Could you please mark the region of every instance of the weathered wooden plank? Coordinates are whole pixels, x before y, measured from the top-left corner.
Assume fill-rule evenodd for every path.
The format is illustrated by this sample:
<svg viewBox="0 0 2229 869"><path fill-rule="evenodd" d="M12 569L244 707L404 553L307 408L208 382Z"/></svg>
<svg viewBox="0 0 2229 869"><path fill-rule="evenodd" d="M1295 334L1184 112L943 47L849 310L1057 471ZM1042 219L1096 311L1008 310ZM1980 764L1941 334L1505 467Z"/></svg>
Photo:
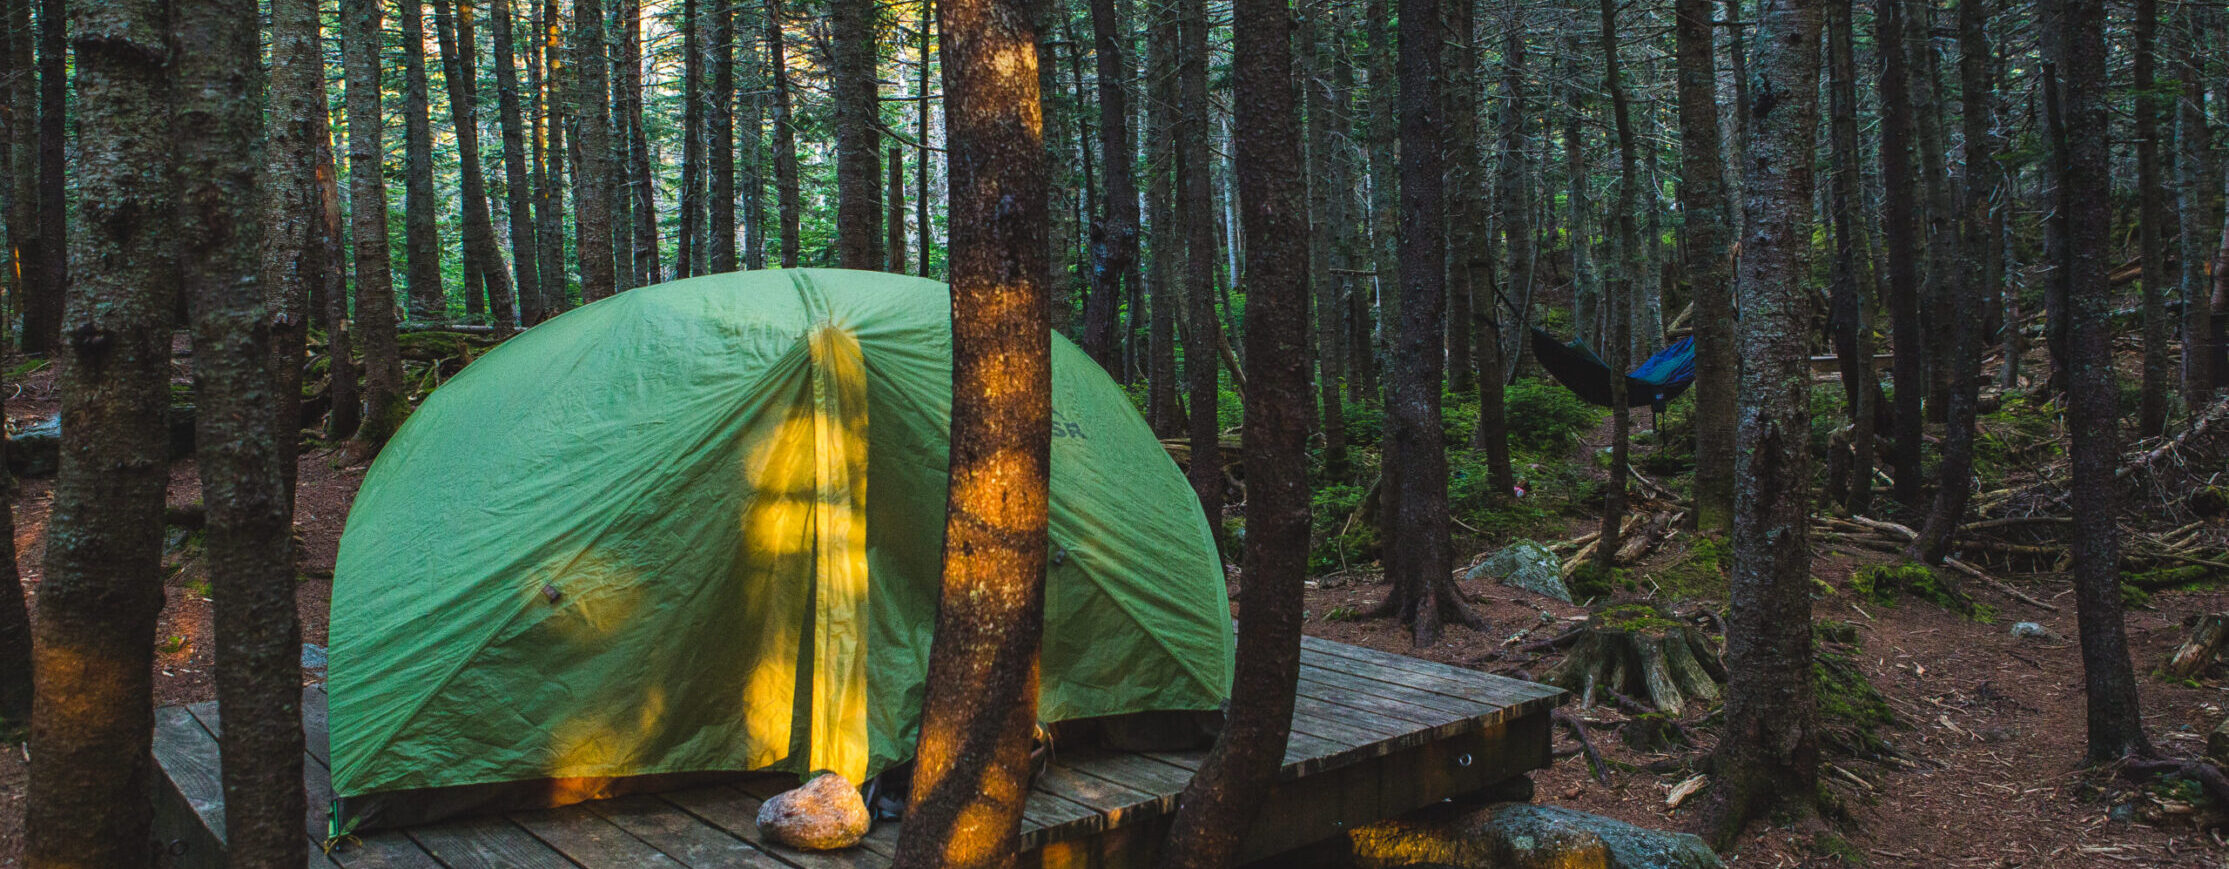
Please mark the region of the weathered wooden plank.
<svg viewBox="0 0 2229 869"><path fill-rule="evenodd" d="M1341 687L1413 706L1427 707L1469 718L1484 718L1504 707L1400 683L1390 683L1325 668L1303 665L1299 673L1302 679Z"/></svg>
<svg viewBox="0 0 2229 869"><path fill-rule="evenodd" d="M581 805L510 813L509 817L520 826L574 862L588 867L625 866L653 867L657 869L679 869L679 863Z"/></svg>
<svg viewBox="0 0 2229 869"><path fill-rule="evenodd" d="M326 760L329 740L327 698L321 686L310 686L304 689L303 703L305 747L304 773L307 801L305 825L313 845L321 848L328 831L333 792ZM336 843L326 855L331 864L350 869L440 869L440 864L404 832L397 830L381 830L354 836Z"/></svg>
<svg viewBox="0 0 2229 869"><path fill-rule="evenodd" d="M1470 686L1487 695L1509 699L1505 706L1550 701L1562 693L1551 687L1421 659L1310 637L1303 637L1304 656L1308 650L1319 652L1328 658L1335 657L1372 664L1380 668L1436 678ZM1328 669L1340 669L1329 663L1311 661Z"/></svg>
<svg viewBox="0 0 2229 869"><path fill-rule="evenodd" d="M886 856L861 848L835 852L802 852L766 841L756 826L756 814L763 800L731 787L713 786L659 794L658 799L801 869L880 869L890 863ZM886 824L877 827L895 826Z"/></svg>
<svg viewBox="0 0 2229 869"><path fill-rule="evenodd" d="M190 711L182 707L166 707L155 710L156 723L152 749L155 760L176 794L209 836L205 843L187 842L188 847L201 844L221 854L225 835L220 755L216 738Z"/></svg>
<svg viewBox="0 0 2229 869"><path fill-rule="evenodd" d="M789 865L734 836L718 829L668 803L646 795L630 795L584 804L589 810L674 859L690 867L753 867L757 869L784 869Z"/></svg>
<svg viewBox="0 0 2229 869"><path fill-rule="evenodd" d="M411 828L406 832L412 839L449 869L572 869L579 865L517 826L511 820L500 817L475 817Z"/></svg>
<svg viewBox="0 0 2229 869"><path fill-rule="evenodd" d="M1064 766L1077 773L1097 778L1133 790L1157 795L1173 805L1175 799L1189 784L1196 766L1180 766L1159 760L1153 755L1097 750L1088 752L1072 752L1064 758Z"/></svg>
<svg viewBox="0 0 2229 869"><path fill-rule="evenodd" d="M1395 700L1339 684L1302 677L1297 686L1298 695L1382 717L1407 722L1410 730L1421 727L1437 729L1452 725L1460 726L1476 720L1474 715L1450 712L1438 708Z"/></svg>
<svg viewBox="0 0 2229 869"><path fill-rule="evenodd" d="M1153 814L1174 806L1174 794L1165 796L1082 773L1058 763L1048 764L1033 783L1028 806L1038 806L1056 800L1075 806L1080 815L1057 823L1046 823L1039 829L1022 834L1022 848L1042 847L1045 843L1075 838L1113 828L1134 820L1140 814Z"/></svg>

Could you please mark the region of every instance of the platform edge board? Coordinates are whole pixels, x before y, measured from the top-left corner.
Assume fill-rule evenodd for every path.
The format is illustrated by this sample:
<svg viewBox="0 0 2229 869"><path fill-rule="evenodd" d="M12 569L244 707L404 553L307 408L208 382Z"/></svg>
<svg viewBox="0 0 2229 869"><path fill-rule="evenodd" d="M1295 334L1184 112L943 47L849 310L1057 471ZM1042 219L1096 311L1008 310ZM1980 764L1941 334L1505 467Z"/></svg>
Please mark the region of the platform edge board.
<svg viewBox="0 0 2229 869"><path fill-rule="evenodd" d="M786 864L804 869L881 869L889 864L886 856L863 848L856 851L826 852L802 852L765 841L755 822L756 811L762 800L738 789L726 786L709 786L657 794L655 798L710 826L751 844Z"/></svg>

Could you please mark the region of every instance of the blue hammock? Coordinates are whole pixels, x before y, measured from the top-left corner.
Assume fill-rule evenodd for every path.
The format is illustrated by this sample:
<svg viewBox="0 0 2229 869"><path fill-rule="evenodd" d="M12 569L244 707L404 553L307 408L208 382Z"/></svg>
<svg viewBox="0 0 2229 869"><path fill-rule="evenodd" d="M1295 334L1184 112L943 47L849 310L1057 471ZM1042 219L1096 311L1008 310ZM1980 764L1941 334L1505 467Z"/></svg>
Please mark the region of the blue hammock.
<svg viewBox="0 0 2229 869"><path fill-rule="evenodd" d="M1585 401L1603 407L1612 407L1612 371L1583 340L1565 344L1541 328L1533 327L1531 333L1535 357L1558 382ZM1693 383L1695 372L1693 338L1685 337L1655 354L1626 376L1626 399L1629 407L1647 404L1660 414L1668 402L1682 393Z"/></svg>

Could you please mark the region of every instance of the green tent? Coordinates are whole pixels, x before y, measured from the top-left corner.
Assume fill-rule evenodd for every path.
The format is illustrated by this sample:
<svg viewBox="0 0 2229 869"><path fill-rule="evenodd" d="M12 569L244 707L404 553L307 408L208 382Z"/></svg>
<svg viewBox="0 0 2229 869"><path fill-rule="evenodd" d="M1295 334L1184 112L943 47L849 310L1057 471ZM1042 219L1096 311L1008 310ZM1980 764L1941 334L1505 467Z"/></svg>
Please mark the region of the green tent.
<svg viewBox="0 0 2229 869"><path fill-rule="evenodd" d="M339 547L330 629L330 765L343 829L400 802L422 803L477 786L527 788L546 804L613 792L610 781L725 770L837 771L859 781L912 756L936 607L946 495L950 386L950 300L944 284L896 275L811 268L709 276L633 290L557 317L492 349L424 401L367 472ZM1039 718L1056 721L1148 711L1216 709L1227 696L1233 656L1225 580L1197 498L1119 386L1073 344L1054 335L1051 543Z"/></svg>

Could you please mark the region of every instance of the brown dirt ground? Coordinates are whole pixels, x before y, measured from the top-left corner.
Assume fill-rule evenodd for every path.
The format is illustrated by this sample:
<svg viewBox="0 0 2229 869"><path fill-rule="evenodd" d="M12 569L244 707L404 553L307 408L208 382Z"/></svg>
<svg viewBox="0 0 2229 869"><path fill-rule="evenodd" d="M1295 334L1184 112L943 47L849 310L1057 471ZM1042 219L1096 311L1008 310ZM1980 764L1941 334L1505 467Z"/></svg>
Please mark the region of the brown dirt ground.
<svg viewBox="0 0 2229 869"><path fill-rule="evenodd" d="M2030 595L2060 604L2061 613L2044 613L1984 589L1976 594L2001 612L1995 623L1975 623L1918 600L1886 608L1856 601L1846 586L1852 568L1880 557L1822 550L1814 571L1838 590L1814 603L1817 615L1860 625L1862 667L1903 719L1888 738L1922 763L1908 770L1829 758L1871 783L1854 786L1829 769L1830 789L1848 807L1850 818L1832 827L1872 866L2224 866L2229 847L2195 816L2080 766L2084 721L2079 650L2069 641L2015 640L2007 632L2011 622L2031 619L2069 638L2076 634L2068 582L2057 575L2018 580ZM1513 632L1538 625L1541 612L1565 624L1586 610L1486 582L1460 584L1492 626L1486 633L1452 627L1439 645L1420 650L1390 621L1351 621L1344 614L1368 609L1385 591L1374 575L1319 576L1308 592L1309 634L1504 674L1541 673L1557 658L1516 654L1503 644ZM1537 800L1660 828L1683 828L1700 799L1672 812L1664 797L1686 772L1651 773L1649 763L1698 759L1709 745L1674 756L1637 754L1621 744L1614 729L1623 716L1601 707L1583 713L1611 766L1606 784L1590 778L1583 758L1570 755L1536 776ZM334 467L331 451L313 449L302 457L297 529L304 547L301 612L305 641L324 644L332 562L347 510L365 467ZM169 601L157 636L156 703L174 704L210 698L209 608L200 571L188 560L165 582ZM2229 703L2218 671L2193 688L2140 678L2148 730L2165 752L2195 756ZM2162 593L2127 618L2137 672L2150 671L2183 636L2187 617L2229 609L2229 591ZM1729 855L1736 866L1841 866L1812 845L1818 825L1760 825ZM52 481L27 480L14 503L20 569L36 595ZM19 863L26 755L19 745L0 752L0 868ZM19 423L53 414L55 401L42 371L8 402L9 417ZM197 500L195 470L189 460L174 471L170 500L179 505ZM2132 822L2109 819L2112 803L2133 800L2140 808ZM1557 749L1572 748L1568 735L1557 732Z"/></svg>

